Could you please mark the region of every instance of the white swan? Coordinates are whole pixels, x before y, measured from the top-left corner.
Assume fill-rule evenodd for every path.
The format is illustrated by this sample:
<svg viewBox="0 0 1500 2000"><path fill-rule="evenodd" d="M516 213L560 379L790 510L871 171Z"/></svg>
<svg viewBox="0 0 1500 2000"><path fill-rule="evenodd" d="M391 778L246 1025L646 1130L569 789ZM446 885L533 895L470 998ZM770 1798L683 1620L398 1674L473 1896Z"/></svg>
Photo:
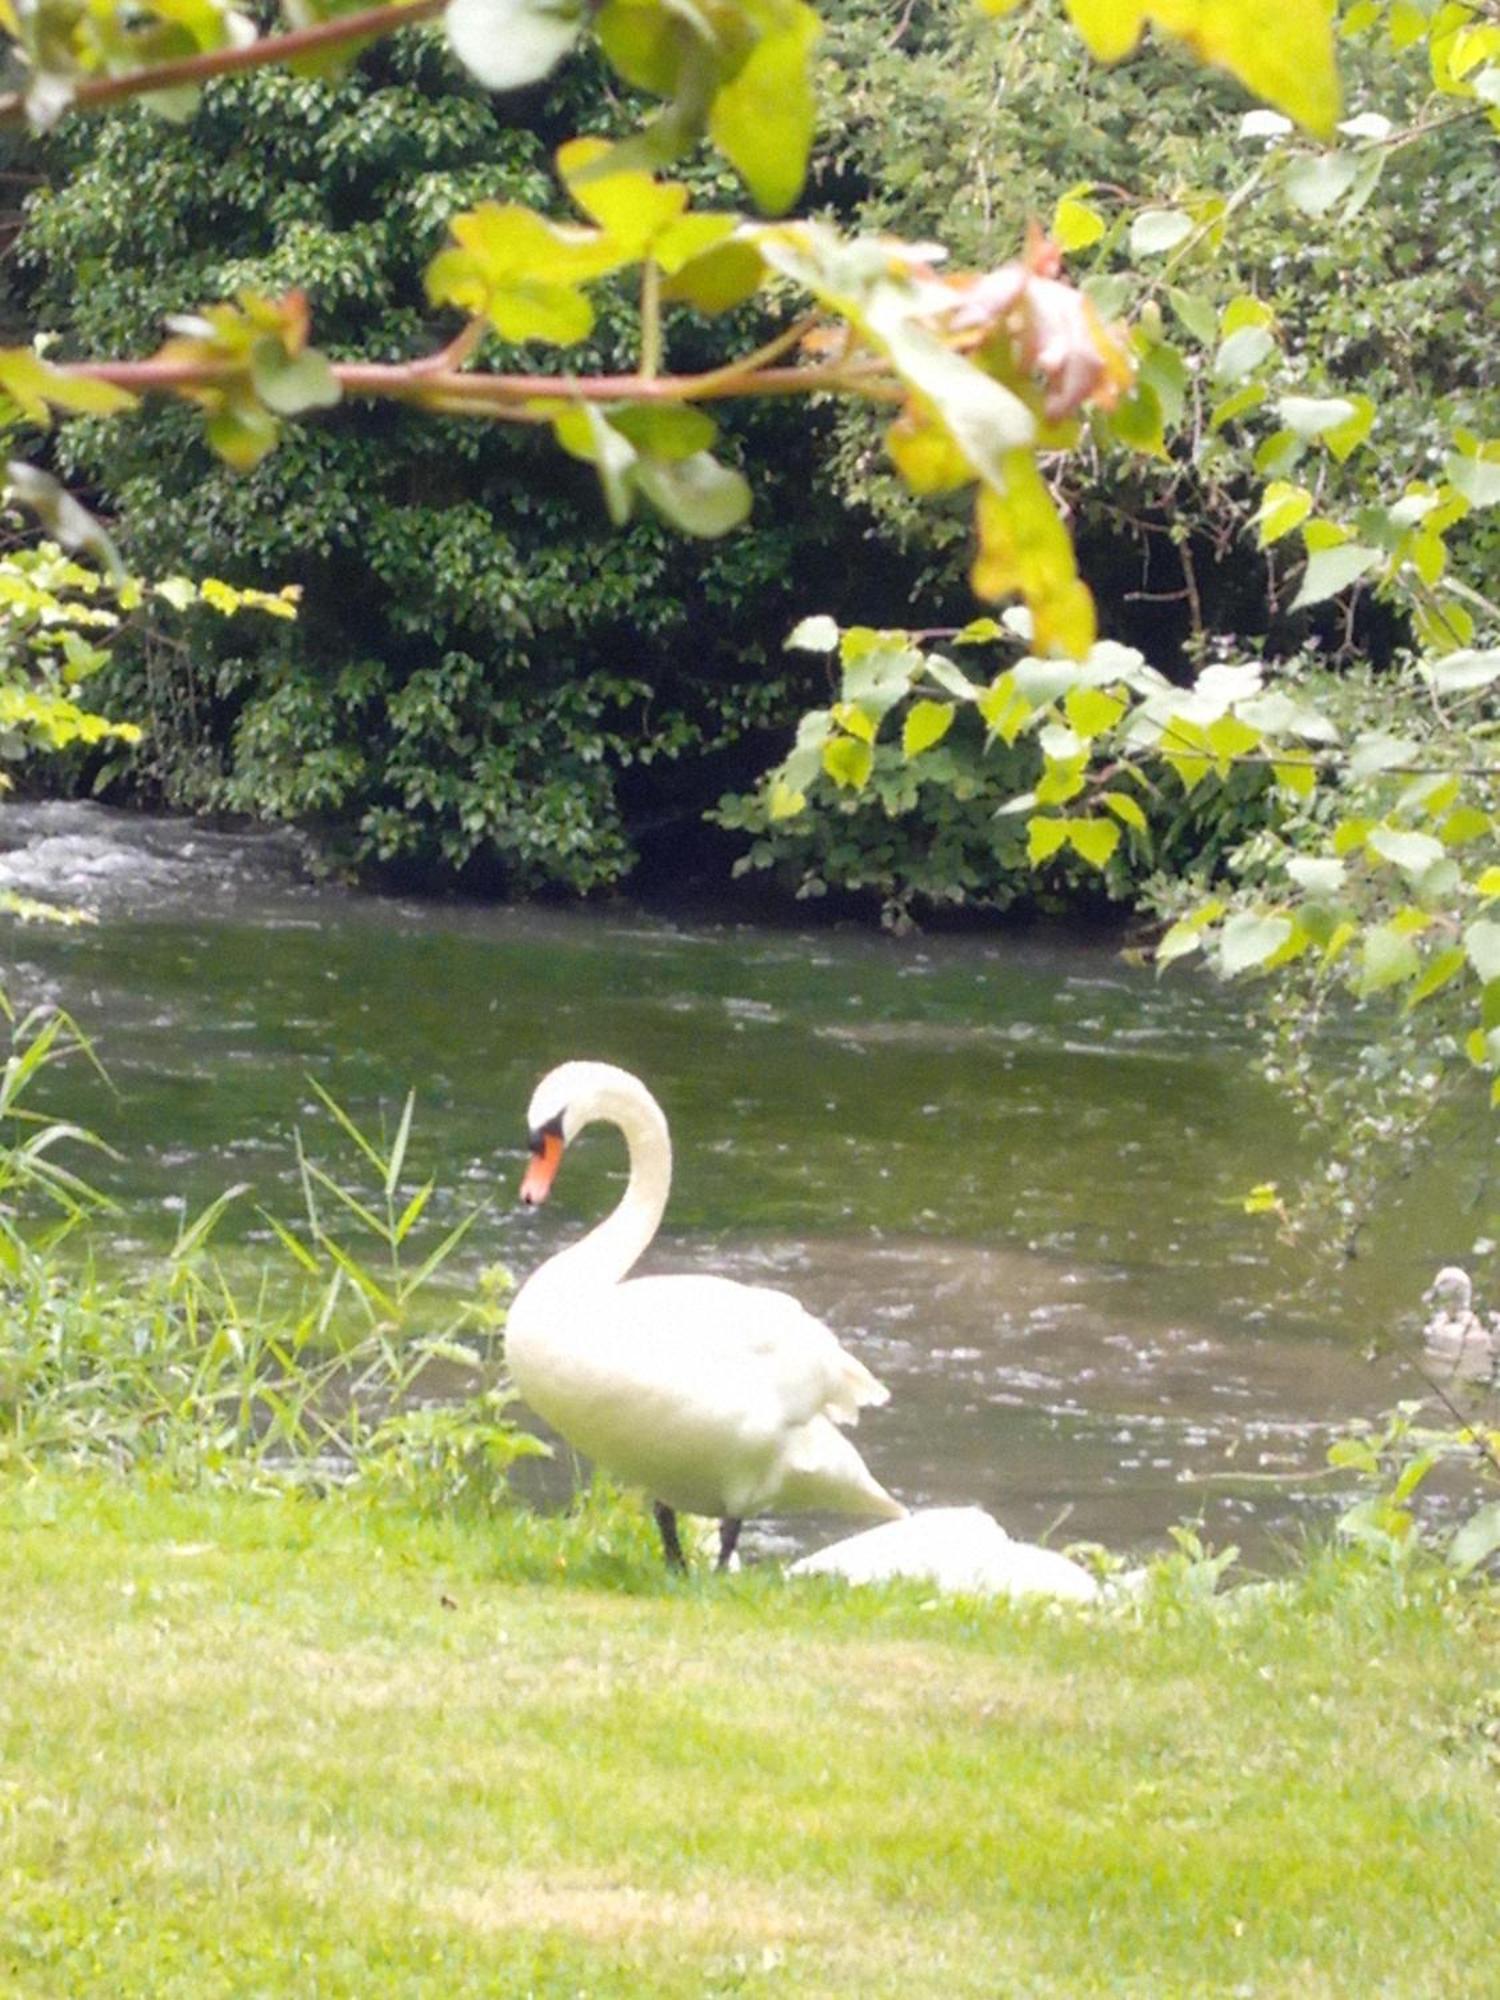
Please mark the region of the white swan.
<svg viewBox="0 0 1500 2000"><path fill-rule="evenodd" d="M1429 1357L1447 1364L1448 1372L1472 1377L1487 1375L1500 1353L1500 1328L1492 1315L1488 1321L1473 1309L1473 1283L1463 1267L1447 1266L1438 1271L1422 1300L1435 1308L1422 1332Z"/></svg>
<svg viewBox="0 0 1500 2000"><path fill-rule="evenodd" d="M520 1193L529 1205L545 1201L567 1144L590 1122L617 1124L629 1147L630 1181L617 1208L585 1237L538 1269L523 1286L508 1315L507 1362L522 1397L566 1440L629 1485L643 1487L653 1501L668 1562L683 1567L676 1511L720 1519L720 1567L729 1561L744 1517L765 1509L834 1511L897 1519L907 1510L877 1483L836 1425L855 1423L861 1406L885 1403L889 1392L788 1294L713 1276L627 1277L657 1231L671 1184L671 1149L665 1117L644 1084L611 1064L574 1061L550 1071L533 1094L528 1115L532 1156Z"/></svg>
<svg viewBox="0 0 1500 2000"><path fill-rule="evenodd" d="M909 1514L905 1519L872 1528L803 1557L791 1566L791 1575L836 1575L853 1584L881 1583L902 1578L932 1583L940 1591L978 1595L1037 1596L1076 1602L1096 1602L1103 1594L1099 1583L1082 1566L1057 1550L1013 1540L995 1519L979 1507L940 1507Z"/></svg>

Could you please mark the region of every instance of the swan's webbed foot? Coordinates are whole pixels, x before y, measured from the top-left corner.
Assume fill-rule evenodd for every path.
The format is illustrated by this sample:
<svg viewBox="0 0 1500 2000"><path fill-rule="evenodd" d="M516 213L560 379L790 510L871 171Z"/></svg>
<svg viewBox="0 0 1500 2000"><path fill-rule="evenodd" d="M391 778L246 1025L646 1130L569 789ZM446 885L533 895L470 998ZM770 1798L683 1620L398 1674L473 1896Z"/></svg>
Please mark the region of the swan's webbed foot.
<svg viewBox="0 0 1500 2000"><path fill-rule="evenodd" d="M719 1553L716 1567L721 1571L727 1568L734 1554L743 1523L742 1519L737 1517L726 1517L720 1521L719 1536Z"/></svg>
<svg viewBox="0 0 1500 2000"><path fill-rule="evenodd" d="M660 1534L666 1561L670 1568L685 1571L687 1566L678 1533L676 1515L673 1509L658 1501L653 1503L653 1512Z"/></svg>

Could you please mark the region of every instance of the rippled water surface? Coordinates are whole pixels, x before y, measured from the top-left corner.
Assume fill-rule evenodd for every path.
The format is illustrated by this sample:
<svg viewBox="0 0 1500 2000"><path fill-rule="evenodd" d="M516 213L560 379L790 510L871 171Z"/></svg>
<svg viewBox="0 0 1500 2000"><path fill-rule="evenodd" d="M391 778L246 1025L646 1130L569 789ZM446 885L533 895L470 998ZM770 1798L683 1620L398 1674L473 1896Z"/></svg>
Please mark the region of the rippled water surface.
<svg viewBox="0 0 1500 2000"><path fill-rule="evenodd" d="M551 913L384 900L304 887L288 846L70 807L0 807L0 884L97 909L91 928L0 930L4 981L18 1000L59 999L97 1039L116 1094L74 1081L71 1101L124 1155L106 1174L144 1241L233 1181L252 1181L259 1202L292 1214L292 1129L324 1124L307 1083L315 1077L361 1120L393 1115L409 1085L419 1094L415 1165L436 1175L453 1210L482 1196L494 1203L471 1237L473 1262L504 1261L522 1275L585 1226L618 1192L624 1160L612 1135L590 1135L572 1151L552 1205L536 1216L513 1207L528 1092L542 1070L568 1055L605 1057L641 1072L673 1123L679 1175L653 1268L715 1270L792 1289L860 1351L894 1391L890 1408L867 1416L859 1439L878 1475L912 1502L980 1502L1021 1534L1067 1516L1063 1535L1144 1544L1188 1516L1252 1542L1294 1528L1323 1488L1251 1477L1320 1466L1328 1427L1417 1387L1403 1354L1433 1265L1466 1254L1475 1229L1461 1169L1408 1186L1355 1267L1318 1274L1277 1247L1266 1222L1243 1215L1243 1190L1295 1171L1301 1141L1283 1106L1250 1072L1241 996L1130 970L1106 945L990 938L899 941L855 933L680 924L637 914Z"/></svg>

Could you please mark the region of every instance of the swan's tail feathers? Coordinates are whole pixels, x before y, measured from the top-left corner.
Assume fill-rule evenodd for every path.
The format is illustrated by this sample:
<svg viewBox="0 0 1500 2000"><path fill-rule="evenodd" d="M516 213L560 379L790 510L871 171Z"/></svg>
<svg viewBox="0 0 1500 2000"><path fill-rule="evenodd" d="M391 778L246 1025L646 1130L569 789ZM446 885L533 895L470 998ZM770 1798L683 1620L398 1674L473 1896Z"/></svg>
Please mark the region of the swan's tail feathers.
<svg viewBox="0 0 1500 2000"><path fill-rule="evenodd" d="M841 1350L839 1379L825 1406L826 1414L837 1423L852 1425L857 1423L861 1407L878 1407L889 1401L890 1391L857 1358Z"/></svg>
<svg viewBox="0 0 1500 2000"><path fill-rule="evenodd" d="M783 1462L781 1481L772 1505L795 1511L827 1510L888 1519L904 1518L908 1510L873 1477L851 1442L826 1419L817 1417L793 1433Z"/></svg>

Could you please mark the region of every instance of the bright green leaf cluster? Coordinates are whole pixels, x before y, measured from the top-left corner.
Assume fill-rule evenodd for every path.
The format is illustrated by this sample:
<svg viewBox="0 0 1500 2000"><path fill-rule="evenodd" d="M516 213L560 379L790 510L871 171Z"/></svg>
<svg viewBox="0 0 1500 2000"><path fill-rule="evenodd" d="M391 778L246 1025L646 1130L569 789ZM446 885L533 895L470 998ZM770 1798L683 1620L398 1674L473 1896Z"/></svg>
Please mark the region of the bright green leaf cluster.
<svg viewBox="0 0 1500 2000"><path fill-rule="evenodd" d="M250 470L277 444L284 418L331 406L340 400L340 387L325 356L308 345L309 320L306 298L298 291L275 301L251 292L241 292L236 302L213 305L199 315L175 319L173 334L154 357L161 363L190 365L202 375L182 386L180 393L207 411L206 435L214 451L238 471Z"/></svg>

